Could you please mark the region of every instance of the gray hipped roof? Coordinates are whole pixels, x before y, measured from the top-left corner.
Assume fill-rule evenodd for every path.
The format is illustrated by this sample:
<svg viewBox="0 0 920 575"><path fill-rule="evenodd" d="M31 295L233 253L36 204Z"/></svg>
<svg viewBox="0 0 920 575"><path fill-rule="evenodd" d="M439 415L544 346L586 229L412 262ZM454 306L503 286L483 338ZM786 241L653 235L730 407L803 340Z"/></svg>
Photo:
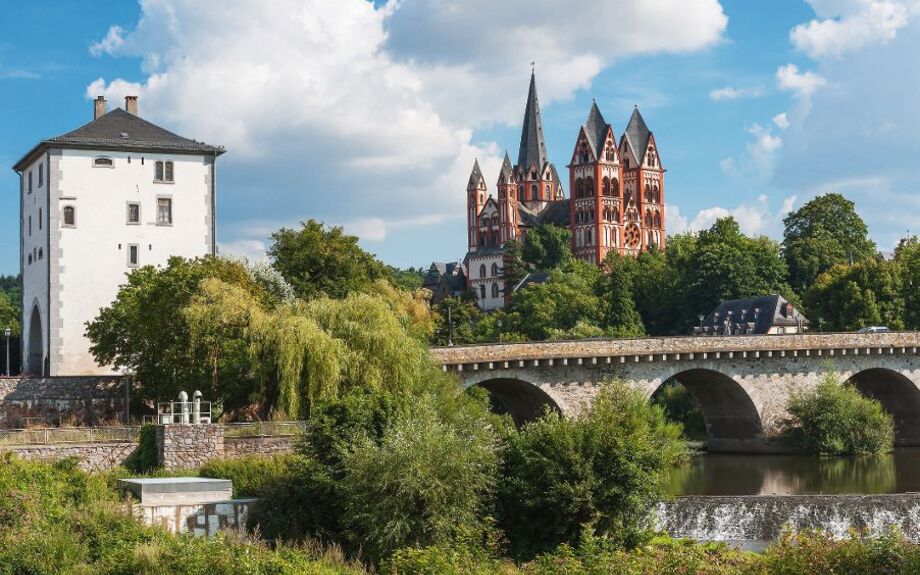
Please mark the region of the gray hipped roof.
<svg viewBox="0 0 920 575"><path fill-rule="evenodd" d="M535 74L532 73L521 136L517 166L522 170L528 169L531 165L535 165L539 171L546 165L548 155L546 151L535 81Z"/></svg>
<svg viewBox="0 0 920 575"><path fill-rule="evenodd" d="M597 158L601 157L602 150L605 139L607 128L610 126L605 121L595 101L590 111L586 122L583 127L589 143Z"/></svg>
<svg viewBox="0 0 920 575"><path fill-rule="evenodd" d="M34 155L47 148L66 148L116 150L158 151L193 154L203 153L219 155L225 152L223 147L210 145L180 136L153 124L120 108L116 108L79 128L65 134L44 140L37 145L13 167L18 171L26 166Z"/></svg>
<svg viewBox="0 0 920 575"><path fill-rule="evenodd" d="M636 106L625 130L624 136L631 146L639 161L647 149L651 133Z"/></svg>
<svg viewBox="0 0 920 575"><path fill-rule="evenodd" d="M772 326L797 326L800 322L806 326L811 323L784 298L777 294L756 297L724 301L707 315L703 321L703 328L716 328L724 325L725 320L729 318L732 324L747 323L753 324L753 334L767 334Z"/></svg>

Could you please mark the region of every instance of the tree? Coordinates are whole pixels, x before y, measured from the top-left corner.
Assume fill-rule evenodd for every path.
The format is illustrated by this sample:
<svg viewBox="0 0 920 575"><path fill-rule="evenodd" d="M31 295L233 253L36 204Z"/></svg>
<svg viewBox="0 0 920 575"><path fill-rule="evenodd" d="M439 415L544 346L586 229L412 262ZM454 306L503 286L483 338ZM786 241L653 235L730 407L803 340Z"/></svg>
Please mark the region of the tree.
<svg viewBox="0 0 920 575"><path fill-rule="evenodd" d="M634 542L649 509L664 493L666 471L685 455L686 445L682 438L680 425L668 422L661 408L650 404L641 392L616 381L599 391L590 409L581 417L569 419L552 412L518 430L507 432L498 488L499 522L510 540L512 553L518 559L528 559L539 553L552 550L562 543L576 544L584 527L599 535L608 535L628 544Z"/></svg>
<svg viewBox="0 0 920 575"><path fill-rule="evenodd" d="M357 237L346 235L341 227L329 227L312 219L302 223L299 230L283 228L272 234L272 245L267 249L274 266L294 289L299 297L310 300L323 294L335 298L342 298L351 292L360 291L376 279L388 277L388 273L384 265L371 254L360 248Z"/></svg>
<svg viewBox="0 0 920 575"><path fill-rule="evenodd" d="M790 283L797 293L802 294L812 285L819 275L837 264L852 262L856 263L875 256L877 246L868 238L868 228L855 210L855 205L840 194L832 193L814 198L784 218L785 229L783 243L783 251L789 270Z"/></svg>
<svg viewBox="0 0 920 575"><path fill-rule="evenodd" d="M679 269L678 290L685 298L680 330L685 333L694 325L698 314L709 314L721 301L777 293L795 301L792 291L785 280L787 273L786 265L781 257L779 245L766 237L748 238L742 234L736 221L731 217L717 220L709 230L701 231L696 242Z"/></svg>
<svg viewBox="0 0 920 575"><path fill-rule="evenodd" d="M546 271L552 270L561 266L572 259L571 244L571 233L568 229L550 224L540 224L530 229L523 239L521 253L524 261L530 264L539 270Z"/></svg>
<svg viewBox="0 0 920 575"><path fill-rule="evenodd" d="M13 337L17 337L21 334L20 317L20 311L17 305L11 302L7 294L0 292L0 335L5 329L10 328Z"/></svg>
<svg viewBox="0 0 920 575"><path fill-rule="evenodd" d="M519 333L532 340L542 340L569 331L579 323L600 326L602 319L602 308L601 301L597 294L602 272L596 267L582 262L571 260L565 268L553 270L546 282L527 285L512 296L509 317L518 320L502 326L503 331Z"/></svg>
<svg viewBox="0 0 920 575"><path fill-rule="evenodd" d="M904 318L905 328L920 330L920 238L913 236L901 241L895 253L895 261L899 264L901 272L902 293L903 293L905 313Z"/></svg>
<svg viewBox="0 0 920 575"><path fill-rule="evenodd" d="M477 336L477 326L484 315L472 297L450 297L446 298L434 306L433 310L436 318L436 327L432 341L436 345L447 345L449 341L455 344L462 344L475 343L480 340Z"/></svg>
<svg viewBox="0 0 920 575"><path fill-rule="evenodd" d="M639 337L645 334L641 318L636 308L633 287L633 279L637 272L638 264L632 257L619 255L612 253L605 259L605 266L608 271L603 281L602 292L602 297L604 309L604 317L603 321L607 332L617 337Z"/></svg>
<svg viewBox="0 0 920 575"><path fill-rule="evenodd" d="M792 394L786 407L791 417L789 425L793 437L804 450L815 453L838 455L863 455L890 452L894 444L894 420L876 400L862 396L853 386L840 384L834 376L828 376L814 388Z"/></svg>
<svg viewBox="0 0 920 575"><path fill-rule="evenodd" d="M395 286L406 291L415 291L422 287L427 271L427 270L420 267L399 268L391 266L385 266L389 281Z"/></svg>
<svg viewBox="0 0 920 575"><path fill-rule="evenodd" d="M871 325L886 325L893 329L903 329L905 313L905 292L902 286L902 276L900 262L878 259L868 259L853 265L839 264L820 275L813 286L806 293L806 302L814 323L821 329L833 331L852 331Z"/></svg>
<svg viewBox="0 0 920 575"><path fill-rule="evenodd" d="M504 283L505 295L510 295L513 288L528 274L528 268L523 259L521 243L517 239L513 238L506 241L502 248L503 259L503 263L501 271L501 277Z"/></svg>
<svg viewBox="0 0 920 575"><path fill-rule="evenodd" d="M236 286L264 304L274 299L258 283L242 263L213 257L191 260L173 257L163 269L146 266L130 273L110 306L101 310L95 320L88 322L86 334L91 343L90 350L99 364L132 371L139 384L138 399L157 401L175 397L180 390L201 390L206 398L230 410L250 404L258 391L254 386L245 343L240 340L235 326L225 326L208 334L208 346L195 345L184 311L196 295L202 283L209 278L218 278L226 285Z"/></svg>

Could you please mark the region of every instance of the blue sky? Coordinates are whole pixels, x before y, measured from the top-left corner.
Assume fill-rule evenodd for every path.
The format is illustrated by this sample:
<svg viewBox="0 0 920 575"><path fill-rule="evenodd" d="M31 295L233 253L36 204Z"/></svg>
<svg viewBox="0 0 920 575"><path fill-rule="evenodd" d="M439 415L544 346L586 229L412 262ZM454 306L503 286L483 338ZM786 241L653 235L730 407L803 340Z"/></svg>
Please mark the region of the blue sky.
<svg viewBox="0 0 920 575"><path fill-rule="evenodd" d="M505 148L515 157L530 67L534 59L550 158L562 172L593 97L618 135L636 103L656 136L665 166L669 232L706 227L718 216L733 214L748 233L781 237L783 214L817 194L837 190L854 200L881 249L890 250L908 230L920 230L920 198L915 158L920 154L920 105L920 0L583 0L574 14L568 2L541 0L428 0L369 4L362 0L277 0L270 12L259 0L234 0L221 10L193 0L0 2L5 21L22 24L0 28L0 163L8 167L40 139L69 131L91 119L91 97L104 94L114 106L128 93L140 96L141 115L181 134L229 148L219 163L218 238L222 252L260 257L272 230L310 218L341 224L388 263L405 266L461 258L465 250L464 188L474 157L479 159L491 187ZM0 173L0 274L18 271L18 180L9 168Z"/></svg>

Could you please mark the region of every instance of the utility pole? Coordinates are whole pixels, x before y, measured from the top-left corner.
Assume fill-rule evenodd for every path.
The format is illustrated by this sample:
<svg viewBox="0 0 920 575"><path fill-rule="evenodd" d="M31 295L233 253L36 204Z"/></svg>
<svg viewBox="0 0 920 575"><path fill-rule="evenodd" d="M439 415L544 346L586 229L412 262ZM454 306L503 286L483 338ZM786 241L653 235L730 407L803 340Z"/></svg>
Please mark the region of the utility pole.
<svg viewBox="0 0 920 575"><path fill-rule="evenodd" d="M4 333L6 340L6 366L5 373L8 378L10 375L10 344L9 344L11 333L11 328L7 327L4 331Z"/></svg>

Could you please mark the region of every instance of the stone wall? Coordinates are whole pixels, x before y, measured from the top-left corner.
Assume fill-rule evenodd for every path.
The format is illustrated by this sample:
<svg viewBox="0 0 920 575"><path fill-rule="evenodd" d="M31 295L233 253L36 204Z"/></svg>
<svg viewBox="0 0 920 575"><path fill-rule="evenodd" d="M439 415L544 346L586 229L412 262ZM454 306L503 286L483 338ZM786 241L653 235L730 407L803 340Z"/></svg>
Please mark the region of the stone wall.
<svg viewBox="0 0 920 575"><path fill-rule="evenodd" d="M94 426L123 419L125 402L125 379L119 376L88 376L84 377L10 378L0 378L0 428L19 428L34 424L49 425L69 424L79 426Z"/></svg>
<svg viewBox="0 0 920 575"><path fill-rule="evenodd" d="M170 425L157 425L155 435L158 463L162 467L166 469L191 469L198 468L208 460L223 456L225 447L223 427L218 424L172 424Z"/></svg>
<svg viewBox="0 0 920 575"><path fill-rule="evenodd" d="M24 459L44 461L57 461L69 458L77 458L79 467L86 471L99 472L109 470L122 464L139 446L135 443L89 443L81 444L41 445L15 446L0 449L0 451L9 451Z"/></svg>
<svg viewBox="0 0 920 575"><path fill-rule="evenodd" d="M297 438L296 436L261 436L257 437L247 437L225 438L223 456L228 457L233 457L245 455L270 455L292 453L294 449Z"/></svg>

